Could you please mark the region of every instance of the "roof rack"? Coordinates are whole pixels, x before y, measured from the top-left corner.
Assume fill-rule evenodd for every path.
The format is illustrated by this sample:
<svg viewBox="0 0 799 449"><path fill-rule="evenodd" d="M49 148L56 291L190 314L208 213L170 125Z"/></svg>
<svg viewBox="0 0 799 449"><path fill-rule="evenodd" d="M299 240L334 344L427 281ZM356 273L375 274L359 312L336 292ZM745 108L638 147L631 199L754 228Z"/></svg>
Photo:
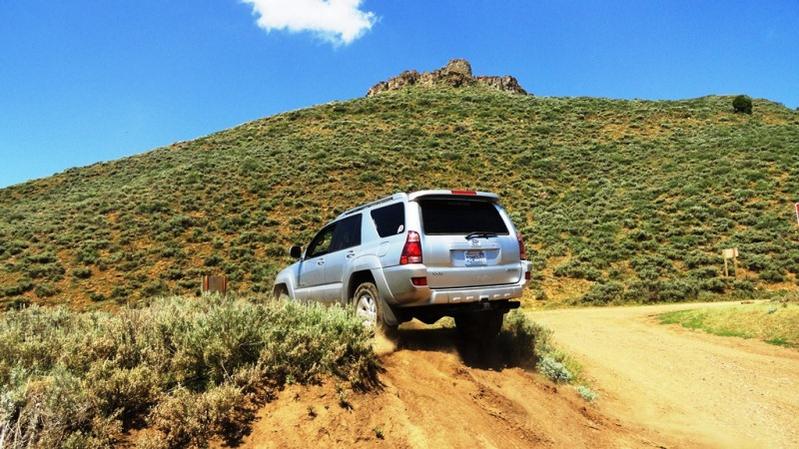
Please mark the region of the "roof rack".
<svg viewBox="0 0 799 449"><path fill-rule="evenodd" d="M370 207L380 204L395 200L401 199L407 196L405 193L395 193L394 195L388 196L354 208L345 211L338 216L336 220L355 213Z"/></svg>

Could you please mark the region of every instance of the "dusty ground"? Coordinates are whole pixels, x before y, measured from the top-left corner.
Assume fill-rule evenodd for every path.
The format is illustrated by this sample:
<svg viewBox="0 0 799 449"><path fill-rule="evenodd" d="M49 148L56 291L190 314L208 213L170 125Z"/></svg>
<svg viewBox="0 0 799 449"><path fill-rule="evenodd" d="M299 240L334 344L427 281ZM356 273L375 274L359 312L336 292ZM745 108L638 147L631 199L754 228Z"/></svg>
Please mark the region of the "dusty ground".
<svg viewBox="0 0 799 449"><path fill-rule="evenodd" d="M696 307L728 307L730 303L714 303L631 307L572 309L530 313L533 319L553 329L556 342L584 365L586 376L595 379L596 389L600 392L602 409L617 419L641 425L659 435L677 439L679 447L694 447L702 445L721 448L799 448L799 351L773 346L759 341L709 335L675 326L660 325L651 317L659 312Z"/></svg>
<svg viewBox="0 0 799 449"><path fill-rule="evenodd" d="M675 447L660 440L656 444L651 438L652 432L605 417L600 406L590 405L578 396L573 387L555 385L541 376L517 367L501 367L503 362L482 360L460 346L451 329L411 329L402 331L400 348L381 355L386 372L381 375L383 391L365 394L348 394L345 399L352 408L346 410L332 382L313 387L291 387L260 411L252 432L240 447L250 449L323 447L329 448L371 447L402 448L638 448Z"/></svg>
<svg viewBox="0 0 799 449"><path fill-rule="evenodd" d="M383 350L383 389L373 393L340 395L332 381L313 387L291 387L260 411L252 432L239 447L246 449L327 447L465 448L799 448L799 351L773 346L758 341L708 335L674 326L660 325L652 316L665 311L697 306L728 307L728 303L577 309L529 312L534 319L553 329L556 342L584 365L584 376L591 380L601 396L597 404L587 404L570 386L556 386L541 376L518 367L504 367L502 360L483 360L459 343L451 329L403 329L400 348Z"/></svg>

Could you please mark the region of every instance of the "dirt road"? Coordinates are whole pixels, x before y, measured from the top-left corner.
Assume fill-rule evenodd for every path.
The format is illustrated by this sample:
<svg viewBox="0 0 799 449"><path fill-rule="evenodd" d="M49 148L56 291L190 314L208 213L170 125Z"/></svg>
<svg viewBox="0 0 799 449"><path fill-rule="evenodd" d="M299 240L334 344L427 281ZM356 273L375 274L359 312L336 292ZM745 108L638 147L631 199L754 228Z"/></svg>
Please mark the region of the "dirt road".
<svg viewBox="0 0 799 449"><path fill-rule="evenodd" d="M343 393L331 381L315 386L291 386L259 412L251 433L240 443L240 449L381 447L418 449L447 448L743 448L799 448L799 352L754 341L708 335L658 323L651 316L664 311L701 306L691 305L573 309L529 313L533 319L553 329L556 342L583 363L586 375L602 396L594 406L583 401L571 386L557 386L542 376L517 367L508 367L501 361L475 360L450 329L416 327L401 330L401 347L381 353L383 388L365 394ZM709 307L729 307L717 302Z"/></svg>
<svg viewBox="0 0 799 449"><path fill-rule="evenodd" d="M370 448L375 447L416 449L477 448L493 449L530 448L644 448L677 447L651 438L651 432L606 417L600 408L588 404L569 386L557 386L542 376L517 367L501 367L474 361L460 350L452 329L401 329L402 348L384 353L381 357L385 371L381 376L383 389L365 394L344 394L342 404L342 395L331 382L316 386L293 386L282 392L278 398L260 411L252 432L241 444L240 449L298 448L314 447L335 448Z"/></svg>
<svg viewBox="0 0 799 449"><path fill-rule="evenodd" d="M702 306L713 307L729 307L729 303L573 309L529 313L533 319L553 329L556 342L584 364L586 377L595 379L603 411L625 423L637 423L661 436L676 439L678 447L759 448L799 448L799 351L774 346L758 341L715 336L657 323L651 316L665 311Z"/></svg>

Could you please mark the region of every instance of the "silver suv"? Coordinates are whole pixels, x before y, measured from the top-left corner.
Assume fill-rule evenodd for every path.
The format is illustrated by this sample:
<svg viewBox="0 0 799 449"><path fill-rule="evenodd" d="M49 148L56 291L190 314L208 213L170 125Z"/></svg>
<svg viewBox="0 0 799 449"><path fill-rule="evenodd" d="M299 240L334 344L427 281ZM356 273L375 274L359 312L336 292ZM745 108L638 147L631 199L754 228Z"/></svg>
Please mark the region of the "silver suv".
<svg viewBox="0 0 799 449"><path fill-rule="evenodd" d="M316 234L304 252L300 246L291 247L291 256L299 260L280 272L275 279L274 294L297 300L314 300L326 303L339 303L353 308L366 324L375 325L390 334L402 322L416 318L430 325L445 316L453 317L459 330L470 336L493 337L499 332L505 312L519 307L518 299L530 277L530 264L526 259L524 244L508 215L498 203L499 197L492 193L461 190L428 190L411 193L399 193L346 211Z"/></svg>

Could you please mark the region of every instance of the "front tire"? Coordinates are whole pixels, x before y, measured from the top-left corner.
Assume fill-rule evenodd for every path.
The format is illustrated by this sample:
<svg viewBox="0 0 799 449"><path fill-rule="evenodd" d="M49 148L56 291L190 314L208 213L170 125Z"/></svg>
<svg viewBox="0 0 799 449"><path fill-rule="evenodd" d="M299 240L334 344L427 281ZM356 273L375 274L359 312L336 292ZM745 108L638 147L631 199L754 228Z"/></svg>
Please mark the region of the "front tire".
<svg viewBox="0 0 799 449"><path fill-rule="evenodd" d="M371 328L389 338L395 338L397 334L397 325L388 325L385 321L385 304L380 298L378 289L372 282L364 282L358 286L354 293L352 301L355 309L356 316L361 319L364 325Z"/></svg>
<svg viewBox="0 0 799 449"><path fill-rule="evenodd" d="M288 300L289 298L288 290L286 286L281 284L276 286L275 286L273 290L273 299L278 300Z"/></svg>

